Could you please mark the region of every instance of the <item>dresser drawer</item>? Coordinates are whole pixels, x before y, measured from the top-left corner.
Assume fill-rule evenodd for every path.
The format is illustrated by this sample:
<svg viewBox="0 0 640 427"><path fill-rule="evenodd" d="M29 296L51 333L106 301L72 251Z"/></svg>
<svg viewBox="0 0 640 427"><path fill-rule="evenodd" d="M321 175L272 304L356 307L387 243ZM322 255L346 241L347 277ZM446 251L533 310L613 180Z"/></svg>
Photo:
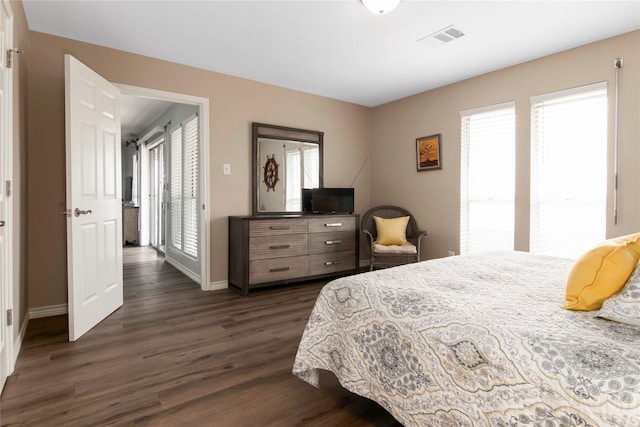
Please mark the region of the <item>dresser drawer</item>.
<svg viewBox="0 0 640 427"><path fill-rule="evenodd" d="M339 232L321 233L309 234L309 245L308 254L315 254L333 252L341 252L355 249L356 242L355 241L355 234L351 231L337 231Z"/></svg>
<svg viewBox="0 0 640 427"><path fill-rule="evenodd" d="M354 231L356 228L356 217L336 217L329 215L308 219L308 229L309 233L320 233L342 231Z"/></svg>
<svg viewBox="0 0 640 427"><path fill-rule="evenodd" d="M311 215L269 215L261 216L229 216L229 224L228 283L230 288L245 296L253 289L291 283L296 283L355 272L359 263L359 214Z"/></svg>
<svg viewBox="0 0 640 427"><path fill-rule="evenodd" d="M308 276L307 256L298 256L300 257L280 258L249 261L249 285L298 278Z"/></svg>
<svg viewBox="0 0 640 427"><path fill-rule="evenodd" d="M355 251L345 251L343 252L336 252L321 254L309 255L309 275L319 275L355 269Z"/></svg>
<svg viewBox="0 0 640 427"><path fill-rule="evenodd" d="M283 219L263 220L251 221L249 224L249 237L285 235L292 234L307 233L307 220L305 219L295 218L297 219Z"/></svg>
<svg viewBox="0 0 640 427"><path fill-rule="evenodd" d="M249 259L253 260L307 255L308 238L308 234L294 234L290 235L269 236L259 237L252 237L249 241Z"/></svg>

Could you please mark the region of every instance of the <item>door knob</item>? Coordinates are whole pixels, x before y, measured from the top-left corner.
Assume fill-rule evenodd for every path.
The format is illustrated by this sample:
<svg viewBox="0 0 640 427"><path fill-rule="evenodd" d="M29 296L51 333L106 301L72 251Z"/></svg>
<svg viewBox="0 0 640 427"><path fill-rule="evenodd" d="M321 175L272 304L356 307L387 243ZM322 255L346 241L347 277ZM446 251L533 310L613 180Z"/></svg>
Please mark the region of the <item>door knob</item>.
<svg viewBox="0 0 640 427"><path fill-rule="evenodd" d="M89 214L93 212L90 210L81 210L77 208L75 208L74 213L75 216L78 217L83 214Z"/></svg>
<svg viewBox="0 0 640 427"><path fill-rule="evenodd" d="M4 227L6 224L7 223L3 220L0 220L0 227Z"/></svg>

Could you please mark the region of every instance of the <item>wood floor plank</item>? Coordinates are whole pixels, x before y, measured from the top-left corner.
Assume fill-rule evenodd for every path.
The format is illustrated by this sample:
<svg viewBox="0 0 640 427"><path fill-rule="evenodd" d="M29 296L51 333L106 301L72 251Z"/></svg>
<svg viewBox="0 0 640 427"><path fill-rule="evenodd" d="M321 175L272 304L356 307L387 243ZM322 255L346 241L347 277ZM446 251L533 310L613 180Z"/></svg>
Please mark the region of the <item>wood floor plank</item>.
<svg viewBox="0 0 640 427"><path fill-rule="evenodd" d="M0 400L0 426L219 426L224 427L353 426L400 426L386 411L373 402L346 391L330 373L321 373L321 388L317 389L294 377L291 372L297 346L317 295L325 282L316 282L259 290L244 298L229 290L204 292L193 282L167 263L150 248L127 247L124 251L125 304L75 343L68 342L67 316L59 316L30 320L14 374L8 380Z"/></svg>

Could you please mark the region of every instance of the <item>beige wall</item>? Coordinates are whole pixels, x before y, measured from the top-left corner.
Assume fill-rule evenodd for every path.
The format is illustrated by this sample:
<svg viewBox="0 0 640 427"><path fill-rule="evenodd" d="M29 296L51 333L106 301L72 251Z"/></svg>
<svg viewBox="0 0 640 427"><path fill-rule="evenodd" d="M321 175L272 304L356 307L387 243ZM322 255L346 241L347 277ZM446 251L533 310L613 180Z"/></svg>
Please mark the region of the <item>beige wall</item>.
<svg viewBox="0 0 640 427"><path fill-rule="evenodd" d="M446 256L447 250L459 251L460 111L508 101L516 101L517 128L516 249L528 249L529 181L529 97L600 81L608 81L610 90L610 123L613 119L614 58L624 56L621 84L620 115L620 185L619 224L615 227L609 214L607 236L619 235L640 230L640 172L636 165L640 157L639 141L640 91L640 30L468 80L371 109L237 78L34 32L29 33L29 94L28 259L29 307L40 307L66 303L66 220L58 213L65 209L64 130L64 53L71 53L110 81L210 98L211 230L211 277L214 282L227 280L227 216L251 213L250 123L254 121L325 131L325 160L324 185L330 187L356 185L356 211L361 213L371 205L389 203L402 205L415 213L419 224L430 233L424 242L427 258ZM415 137L442 133L442 170L416 172ZM222 176L222 163L232 163L232 176ZM609 129L611 153L613 144L613 128Z"/></svg>
<svg viewBox="0 0 640 427"><path fill-rule="evenodd" d="M14 338L19 341L19 335L25 323L28 310L27 291L27 197L26 193L27 177L27 86L29 39L28 29L23 7L21 2L10 2L14 19L14 32L13 47L23 51L22 55L14 55L13 80L13 187L12 195L13 199L13 243L12 248L13 274L13 287L12 291L14 316Z"/></svg>
<svg viewBox="0 0 640 427"><path fill-rule="evenodd" d="M529 240L530 97L596 82L607 81L609 90L609 123L613 124L614 98L614 60L618 57L624 58L620 87L619 221L617 226L612 223L611 207L608 212L607 233L609 237L640 231L640 145L640 30L630 33L546 57L424 93L375 108L373 118L373 145L371 155L371 204L391 203L404 206L414 213L420 226L430 233L423 241L427 259L446 256L448 250L459 251L460 139L460 111L511 101L516 101L516 250L528 250ZM442 170L416 172L415 138L442 133ZM609 169L612 174L614 129L612 124L609 129ZM611 203L612 182L609 178L609 207Z"/></svg>
<svg viewBox="0 0 640 427"><path fill-rule="evenodd" d="M227 280L227 216L251 214L251 125L252 121L324 131L324 185L329 186L350 186L355 179L356 210L360 212L369 206L369 169L366 165L357 180L356 173L367 160L371 146L371 109L259 83L35 32L31 32L29 58L29 141L28 220L29 228L28 255L29 307L41 307L67 303L66 270L66 219L60 214L65 208L64 53L70 53L110 81L120 83L208 98L210 103L210 155L211 175L210 184L211 210L211 278L213 282ZM222 176L222 163L232 163L232 176Z"/></svg>

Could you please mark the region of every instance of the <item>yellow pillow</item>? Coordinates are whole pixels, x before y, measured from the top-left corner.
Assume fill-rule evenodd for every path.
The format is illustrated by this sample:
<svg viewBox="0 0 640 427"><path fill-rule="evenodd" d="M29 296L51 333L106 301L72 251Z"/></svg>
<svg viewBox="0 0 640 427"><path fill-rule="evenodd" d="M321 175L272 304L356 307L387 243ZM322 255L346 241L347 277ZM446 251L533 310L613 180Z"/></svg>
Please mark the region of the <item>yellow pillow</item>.
<svg viewBox="0 0 640 427"><path fill-rule="evenodd" d="M604 301L622 289L640 259L640 232L604 241L580 257L573 266L568 278L566 292L567 303L563 308L570 310L580 310L587 311L600 309Z"/></svg>
<svg viewBox="0 0 640 427"><path fill-rule="evenodd" d="M403 245L409 243L406 239L406 228L410 217L408 216L393 218L388 219L374 216L374 220L377 228L377 239L375 243L383 245Z"/></svg>

